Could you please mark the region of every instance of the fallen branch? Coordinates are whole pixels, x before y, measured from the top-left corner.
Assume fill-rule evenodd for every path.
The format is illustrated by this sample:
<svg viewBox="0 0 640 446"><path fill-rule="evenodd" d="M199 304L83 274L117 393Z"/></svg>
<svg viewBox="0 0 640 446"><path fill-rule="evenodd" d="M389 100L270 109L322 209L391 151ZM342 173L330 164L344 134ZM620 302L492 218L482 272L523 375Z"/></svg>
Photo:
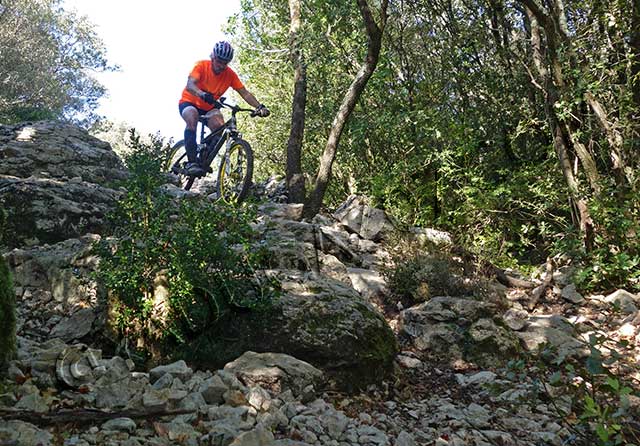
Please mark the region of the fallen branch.
<svg viewBox="0 0 640 446"><path fill-rule="evenodd" d="M169 410L163 409L141 410L126 410L113 412L96 409L86 408L87 409L65 410L61 410L57 412L41 413L31 411L23 410L0 409L0 419L7 420L20 420L41 426L45 426L69 423L80 424L98 424L112 419L124 417L134 419L145 418L153 418L186 414L196 412L198 409L189 409Z"/></svg>
<svg viewBox="0 0 640 446"><path fill-rule="evenodd" d="M529 311L533 310L538 303L540 299L546 292L547 288L549 288L552 282L553 278L553 262L551 258L547 258L546 267L545 278L542 284L532 290L531 299L528 305Z"/></svg>
<svg viewBox="0 0 640 446"><path fill-rule="evenodd" d="M530 289L535 287L535 283L533 282L517 278L507 275L505 271L494 266L494 272L498 281L502 284L508 287L515 288L521 288Z"/></svg>

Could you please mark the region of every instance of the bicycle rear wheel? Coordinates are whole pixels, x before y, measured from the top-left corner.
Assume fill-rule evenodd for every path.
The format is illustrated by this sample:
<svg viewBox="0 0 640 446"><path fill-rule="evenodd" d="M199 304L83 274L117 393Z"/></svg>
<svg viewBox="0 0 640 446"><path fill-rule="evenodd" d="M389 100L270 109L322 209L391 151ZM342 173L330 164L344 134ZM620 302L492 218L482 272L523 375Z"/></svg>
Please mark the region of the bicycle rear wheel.
<svg viewBox="0 0 640 446"><path fill-rule="evenodd" d="M181 187L186 190L190 189L194 183L195 177L187 175L183 173L185 167L188 161L184 141L178 141L171 149L170 155L167 162L167 170L176 175L179 179Z"/></svg>
<svg viewBox="0 0 640 446"><path fill-rule="evenodd" d="M218 170L217 193L218 197L228 203L240 203L245 199L251 186L253 170L253 152L248 142L240 139L232 142L230 149L226 152L222 159Z"/></svg>

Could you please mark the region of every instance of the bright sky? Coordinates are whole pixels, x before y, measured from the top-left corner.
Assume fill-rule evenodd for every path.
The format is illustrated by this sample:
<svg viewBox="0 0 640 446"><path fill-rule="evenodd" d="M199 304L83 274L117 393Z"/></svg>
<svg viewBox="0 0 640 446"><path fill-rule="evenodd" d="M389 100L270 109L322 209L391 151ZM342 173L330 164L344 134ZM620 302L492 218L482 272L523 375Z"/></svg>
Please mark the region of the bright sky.
<svg viewBox="0 0 640 446"><path fill-rule="evenodd" d="M182 139L184 124L178 113L178 101L190 71L196 61L208 58L214 43L225 38L222 28L228 17L240 11L239 0L187 0L163 2L148 0L64 0L65 9L74 9L82 15L88 16L90 21L96 25L96 31L105 43L108 61L121 67L121 72L97 74L98 79L108 90L108 97L101 100L98 113L115 122L125 122L139 130L143 134L160 132L162 136Z"/></svg>

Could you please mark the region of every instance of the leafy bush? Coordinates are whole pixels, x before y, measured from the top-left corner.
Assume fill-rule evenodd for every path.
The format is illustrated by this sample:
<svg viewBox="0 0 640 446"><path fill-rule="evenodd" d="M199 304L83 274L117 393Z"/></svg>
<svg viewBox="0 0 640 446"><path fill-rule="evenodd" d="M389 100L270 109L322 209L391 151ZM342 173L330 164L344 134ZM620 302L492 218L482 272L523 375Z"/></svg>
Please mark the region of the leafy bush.
<svg viewBox="0 0 640 446"><path fill-rule="evenodd" d="M403 305L412 305L419 302L423 302L434 296L458 296L466 294L469 290L462 276L462 267L451 258L439 253L433 254L418 253L407 258L396 259L396 267L388 270L384 274L390 289L395 296L400 299Z"/></svg>
<svg viewBox="0 0 640 446"><path fill-rule="evenodd" d="M549 345L542 346L537 356L528 357L529 364L525 364L527 360L519 360L518 367L525 373L524 369L537 371L535 380L540 398L556 411L559 418L564 420L566 426L575 436L575 444L604 446L633 445L640 445L640 437L636 420L638 415L631 407L630 398L640 394L626 375L625 369L636 366L630 354L631 349L627 341L617 341L602 335L591 334L583 347L590 352L586 357L576 358L559 357L557 349Z"/></svg>
<svg viewBox="0 0 640 446"><path fill-rule="evenodd" d="M233 307L259 309L269 304L274 288L257 280L254 270L259 253L248 249L252 233L249 225L255 215L249 207L240 209L216 204L203 199L191 198L175 202L161 189L165 181L161 169L167 152L158 138L144 144L132 131L130 143L132 149L124 160L132 175L123 185L127 192L111 217L112 237L103 239L96 249L101 258L98 276L110 292L111 319L121 336L143 339L149 347L157 340L182 342L217 321L222 313Z"/></svg>
<svg viewBox="0 0 640 446"><path fill-rule="evenodd" d="M640 291L640 206L640 192L629 192L627 197L622 197L613 187L606 190L590 201L590 211L596 227L596 233L593 248L587 251L581 241L577 232L571 233L556 246L556 251L569 253L577 259L580 266L575 278L577 286L582 290L604 292L622 288L636 292Z"/></svg>

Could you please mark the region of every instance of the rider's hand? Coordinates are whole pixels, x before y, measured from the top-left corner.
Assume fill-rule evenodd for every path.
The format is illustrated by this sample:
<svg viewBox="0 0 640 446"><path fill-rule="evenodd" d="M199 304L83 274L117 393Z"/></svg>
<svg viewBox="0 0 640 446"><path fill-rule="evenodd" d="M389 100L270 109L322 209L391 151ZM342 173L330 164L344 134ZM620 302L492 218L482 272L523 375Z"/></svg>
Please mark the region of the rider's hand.
<svg viewBox="0 0 640 446"><path fill-rule="evenodd" d="M200 97L203 100L209 104L214 104L216 101L213 95L213 94L207 92L203 92Z"/></svg>
<svg viewBox="0 0 640 446"><path fill-rule="evenodd" d="M254 114L255 116L266 117L270 115L270 111L267 107L262 104L255 109Z"/></svg>

